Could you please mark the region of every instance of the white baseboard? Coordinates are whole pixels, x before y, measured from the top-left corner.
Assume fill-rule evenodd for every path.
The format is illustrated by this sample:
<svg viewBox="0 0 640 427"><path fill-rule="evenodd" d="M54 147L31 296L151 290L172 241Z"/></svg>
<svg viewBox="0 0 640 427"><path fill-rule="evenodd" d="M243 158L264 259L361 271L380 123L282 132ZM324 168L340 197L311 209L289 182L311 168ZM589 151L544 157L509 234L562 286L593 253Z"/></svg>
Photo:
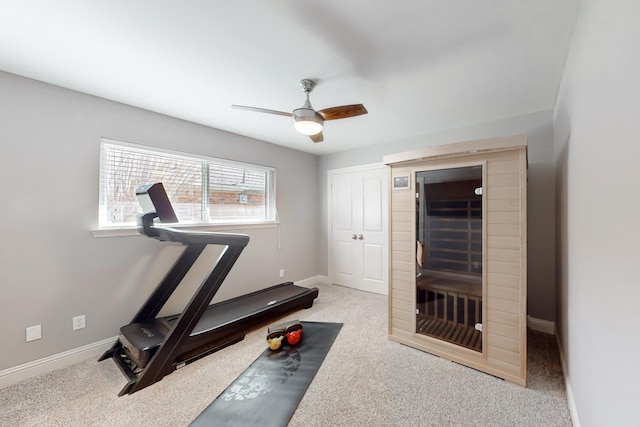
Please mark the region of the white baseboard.
<svg viewBox="0 0 640 427"><path fill-rule="evenodd" d="M527 315L527 327L535 331L541 332L553 335L555 335L556 331L556 327L555 322L542 319L535 318Z"/></svg>
<svg viewBox="0 0 640 427"><path fill-rule="evenodd" d="M567 374L568 371L566 365L562 344L560 340L559 335L556 329L556 339L559 352L562 369L564 376L565 385L568 405L571 419L573 427L580 427L581 425L579 420L578 413L573 393L569 376Z"/></svg>
<svg viewBox="0 0 640 427"><path fill-rule="evenodd" d="M97 342L30 362L0 371L0 389L4 388L24 380L59 369L61 369L86 360L93 357L97 358L111 347L118 337L113 337Z"/></svg>
<svg viewBox="0 0 640 427"><path fill-rule="evenodd" d="M568 370L567 369L562 346L556 326L555 322L531 317L532 316L527 316L528 327L533 330L554 335L556 338L564 379L568 405L573 427L580 427L580 423L574 397L572 390L570 378L567 374Z"/></svg>
<svg viewBox="0 0 640 427"><path fill-rule="evenodd" d="M315 276L300 280L301 281L296 281L295 284L300 286L307 287L312 287L316 284L320 283L327 284L331 284L331 282L327 276L318 275L316 276Z"/></svg>

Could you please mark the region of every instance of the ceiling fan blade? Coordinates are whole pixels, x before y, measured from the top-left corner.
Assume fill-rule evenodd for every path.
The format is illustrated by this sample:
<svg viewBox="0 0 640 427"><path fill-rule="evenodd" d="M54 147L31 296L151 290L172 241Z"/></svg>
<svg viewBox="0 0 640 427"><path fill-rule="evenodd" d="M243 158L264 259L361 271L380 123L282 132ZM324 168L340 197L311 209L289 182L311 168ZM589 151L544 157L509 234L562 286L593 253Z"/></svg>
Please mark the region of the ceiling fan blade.
<svg viewBox="0 0 640 427"><path fill-rule="evenodd" d="M353 117L369 113L362 104L353 104L351 105L347 105L328 108L316 112L325 120L332 120Z"/></svg>
<svg viewBox="0 0 640 427"><path fill-rule="evenodd" d="M231 105L232 108L240 109L257 112L264 113L273 114L291 117L292 115L291 113L274 110L267 109L255 107L238 105Z"/></svg>
<svg viewBox="0 0 640 427"><path fill-rule="evenodd" d="M317 133L319 134L312 135L310 136L311 140L315 143L318 143L323 141L323 133L321 132Z"/></svg>

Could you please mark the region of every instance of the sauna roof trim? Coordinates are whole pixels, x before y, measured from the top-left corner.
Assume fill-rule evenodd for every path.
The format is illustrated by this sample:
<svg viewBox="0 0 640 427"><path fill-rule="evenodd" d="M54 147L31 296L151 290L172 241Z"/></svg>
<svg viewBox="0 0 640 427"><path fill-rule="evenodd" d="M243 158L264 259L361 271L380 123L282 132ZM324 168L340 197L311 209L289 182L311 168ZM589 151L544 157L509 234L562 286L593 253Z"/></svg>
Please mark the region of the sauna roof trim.
<svg viewBox="0 0 640 427"><path fill-rule="evenodd" d="M508 150L527 147L527 139L526 135L518 135L478 140L466 141L423 148L387 155L383 157L383 163L387 165L395 165L430 159L445 158L491 151Z"/></svg>

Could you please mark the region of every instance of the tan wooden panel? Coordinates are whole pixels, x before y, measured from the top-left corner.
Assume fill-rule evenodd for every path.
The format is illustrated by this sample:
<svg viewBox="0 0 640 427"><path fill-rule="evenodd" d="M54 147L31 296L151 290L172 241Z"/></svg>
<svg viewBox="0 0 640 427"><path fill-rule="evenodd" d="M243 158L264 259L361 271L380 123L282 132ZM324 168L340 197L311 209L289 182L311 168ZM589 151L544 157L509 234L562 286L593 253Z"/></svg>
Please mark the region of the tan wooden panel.
<svg viewBox="0 0 640 427"><path fill-rule="evenodd" d="M520 151L519 149L514 149L516 150L508 150L496 151L495 153L491 153L490 156L491 160L502 160L500 161L509 160L516 160L518 159L518 155Z"/></svg>
<svg viewBox="0 0 640 427"><path fill-rule="evenodd" d="M519 353L520 349L520 344L518 339L513 338L500 335L488 334L488 338L489 346L495 347L515 353Z"/></svg>
<svg viewBox="0 0 640 427"><path fill-rule="evenodd" d="M412 171L412 166L407 166L397 165L392 168L394 176L399 175L407 174L411 175Z"/></svg>
<svg viewBox="0 0 640 427"><path fill-rule="evenodd" d="M398 301L394 301L393 305L390 309L390 317L393 321L398 320L404 322L411 322L413 321L411 317L415 317L415 314L412 314L406 310L403 310L397 307Z"/></svg>
<svg viewBox="0 0 640 427"><path fill-rule="evenodd" d="M415 206L412 206L411 203L402 202L400 203L395 203L391 213L391 218L392 218L397 214L408 215L412 215L414 214ZM404 221L407 222L411 223L414 221L410 220L408 221Z"/></svg>
<svg viewBox="0 0 640 427"><path fill-rule="evenodd" d="M410 252L402 251L392 250L392 259L398 261L407 262L412 263L410 262L414 262L414 257L415 257L414 253Z"/></svg>
<svg viewBox="0 0 640 427"><path fill-rule="evenodd" d="M391 225L391 229L392 233L395 232L410 232L415 228L415 224L411 222L392 221Z"/></svg>
<svg viewBox="0 0 640 427"><path fill-rule="evenodd" d="M412 281L412 283L415 279L415 275L412 273L404 271L392 271L392 276L393 280L398 280L407 282Z"/></svg>
<svg viewBox="0 0 640 427"><path fill-rule="evenodd" d="M520 211L516 212L492 212L487 218L487 224L520 224L521 216Z"/></svg>
<svg viewBox="0 0 640 427"><path fill-rule="evenodd" d="M391 215L393 218L396 214L400 213L404 213L411 214L414 208L412 209L411 205L408 203L403 202L401 203L392 203L391 208Z"/></svg>
<svg viewBox="0 0 640 427"><path fill-rule="evenodd" d="M400 342L404 344L408 344L412 340L413 336L413 332L408 332L412 328L408 327L403 327L407 324L404 322L398 321L398 323L393 325L390 329L391 330L391 334L390 338L395 341Z"/></svg>
<svg viewBox="0 0 640 427"><path fill-rule="evenodd" d="M489 187L486 192L486 198L490 201L494 200L511 199L519 199L520 191L519 186L504 186L500 187Z"/></svg>
<svg viewBox="0 0 640 427"><path fill-rule="evenodd" d="M502 349L503 348L489 346L488 351L488 361L496 360L518 367L520 366L520 353L506 350Z"/></svg>
<svg viewBox="0 0 640 427"><path fill-rule="evenodd" d="M406 322L412 322L412 317L416 315L411 313L411 312L405 310L401 310L395 306L392 310L392 319L401 321Z"/></svg>
<svg viewBox="0 0 640 427"><path fill-rule="evenodd" d="M507 249L493 248L489 247L487 251L487 260L491 261L492 260L497 260L511 262L520 262L520 258L521 252L515 249Z"/></svg>
<svg viewBox="0 0 640 427"><path fill-rule="evenodd" d="M487 181L487 185L492 191L497 188L507 186L519 186L520 178L520 174L516 172L512 173L494 174L488 174Z"/></svg>
<svg viewBox="0 0 640 427"><path fill-rule="evenodd" d="M487 204L487 209L490 216L492 212L520 212L520 203L518 199L497 199L495 200L490 200Z"/></svg>
<svg viewBox="0 0 640 427"><path fill-rule="evenodd" d="M404 203L397 203L396 206L400 206L401 208L397 210L392 212L391 215L390 219L393 220L395 219L395 215L410 216L414 214L415 207L412 207L410 203L406 203L402 202ZM414 221L411 219L407 220L401 219L401 222L404 222L414 224Z"/></svg>
<svg viewBox="0 0 640 427"><path fill-rule="evenodd" d="M521 250L521 237L513 237L493 236L489 235L487 238L488 242L487 243L489 248L506 249Z"/></svg>
<svg viewBox="0 0 640 427"><path fill-rule="evenodd" d="M488 169L489 175L506 174L519 173L519 165L517 161L509 160L492 160L489 162Z"/></svg>
<svg viewBox="0 0 640 427"><path fill-rule="evenodd" d="M407 292L413 292L415 285L411 280L407 280L408 278L413 277L413 274L404 272L392 271L391 274L391 287L400 290Z"/></svg>
<svg viewBox="0 0 640 427"><path fill-rule="evenodd" d="M397 327L398 323L399 322L400 322L407 325L411 325L412 321L412 315L409 313L405 311L398 310L397 308L393 308L392 310L391 317L392 315L392 320Z"/></svg>
<svg viewBox="0 0 640 427"><path fill-rule="evenodd" d="M413 215L411 211L397 211L399 212L394 212L393 217L393 221L396 222L404 222L413 223Z"/></svg>
<svg viewBox="0 0 640 427"><path fill-rule="evenodd" d="M489 260L487 264L488 269L493 273L510 275L519 276L520 274L520 262L506 262L501 261Z"/></svg>
<svg viewBox="0 0 640 427"><path fill-rule="evenodd" d="M392 277L390 279L390 288L397 292L407 293L414 294L415 284L411 281L403 279L397 279L395 274L392 273ZM411 273L409 276L413 276Z"/></svg>
<svg viewBox="0 0 640 427"><path fill-rule="evenodd" d="M491 324L484 327L483 330L486 330L487 333L491 333L495 335L498 335L513 338L518 336L518 327L514 325L510 325L502 323L492 322Z"/></svg>
<svg viewBox="0 0 640 427"><path fill-rule="evenodd" d="M414 268L414 266L412 262L403 261L397 260L393 260L391 265L393 272L397 271L412 272Z"/></svg>
<svg viewBox="0 0 640 427"><path fill-rule="evenodd" d="M405 284L405 282L401 282L395 281L397 282L393 282L392 290L392 294L391 298L394 300L413 302L413 293L411 290L411 284Z"/></svg>
<svg viewBox="0 0 640 427"><path fill-rule="evenodd" d="M492 284L488 284L487 296L484 298L497 298L519 302L520 300L520 289L513 287L509 287L499 286Z"/></svg>
<svg viewBox="0 0 640 427"><path fill-rule="evenodd" d="M393 257L393 253L397 253L399 255L402 253L409 253L413 254L415 250L415 243L406 241L392 241L391 244L392 255Z"/></svg>
<svg viewBox="0 0 640 427"><path fill-rule="evenodd" d="M486 275L488 276L488 282L489 286L494 285L509 287L517 289L521 288L520 287L520 279L518 276L508 275L490 272Z"/></svg>
<svg viewBox="0 0 640 427"><path fill-rule="evenodd" d="M391 223L391 230L404 231L411 230L413 227L413 221L397 221L394 216L394 220Z"/></svg>
<svg viewBox="0 0 640 427"><path fill-rule="evenodd" d="M407 301L411 301L413 298L413 284L402 280L391 280L391 287L393 291L391 298L396 298Z"/></svg>
<svg viewBox="0 0 640 427"><path fill-rule="evenodd" d="M412 240L406 239L407 233L411 233L410 227L402 227L402 224L392 223L390 231L391 237L391 242L409 242Z"/></svg>
<svg viewBox="0 0 640 427"><path fill-rule="evenodd" d="M413 284L409 283L399 280L395 281L395 280L391 282L391 289L393 290L393 294L391 297L393 303L395 300L402 301L409 301L414 302Z"/></svg>
<svg viewBox="0 0 640 427"><path fill-rule="evenodd" d="M403 331L412 333L413 332L409 332L413 329L413 323L408 321L395 318L392 317L391 321L392 323L392 328Z"/></svg>
<svg viewBox="0 0 640 427"><path fill-rule="evenodd" d="M393 298L394 308L403 311L415 314L415 303L409 299L403 299Z"/></svg>
<svg viewBox="0 0 640 427"><path fill-rule="evenodd" d="M488 224L487 229L488 235L495 237L520 237L521 227L519 224Z"/></svg>
<svg viewBox="0 0 640 427"><path fill-rule="evenodd" d="M520 319L517 314L509 313L502 311L498 310L494 310L488 309L488 321L493 322L499 323L516 327L517 330L520 325Z"/></svg>
<svg viewBox="0 0 640 427"><path fill-rule="evenodd" d="M491 365L495 370L501 374L495 376L501 377L517 384L524 386L526 385L526 367L524 371L520 365L513 365L513 364L504 362L498 359L492 358L488 358L488 361L490 361Z"/></svg>
<svg viewBox="0 0 640 427"><path fill-rule="evenodd" d="M413 232L409 231L397 231L393 230L391 234L391 240L394 241L412 242L414 241L413 236Z"/></svg>
<svg viewBox="0 0 640 427"><path fill-rule="evenodd" d="M415 200L415 192L412 190L397 190L392 192L392 204L400 207L406 204L401 202L411 202Z"/></svg>
<svg viewBox="0 0 640 427"><path fill-rule="evenodd" d="M489 310L493 310L500 311L507 313L516 314L516 315L520 313L520 305L519 301L517 301L495 297L492 297L485 301Z"/></svg>

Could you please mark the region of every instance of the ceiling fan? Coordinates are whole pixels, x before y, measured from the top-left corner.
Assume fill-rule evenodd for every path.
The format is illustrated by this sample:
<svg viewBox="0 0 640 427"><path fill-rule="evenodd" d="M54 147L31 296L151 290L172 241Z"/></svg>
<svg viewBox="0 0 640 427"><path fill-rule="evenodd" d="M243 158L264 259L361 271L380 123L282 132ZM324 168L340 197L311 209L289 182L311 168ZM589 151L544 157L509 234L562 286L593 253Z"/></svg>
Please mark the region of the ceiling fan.
<svg viewBox="0 0 640 427"><path fill-rule="evenodd" d="M255 107L238 105L232 105L233 108L292 117L295 129L302 134L310 137L313 142L323 142L323 137L322 132L324 121L340 119L358 116L368 113L365 107L361 104L346 105L327 108L322 110L316 111L312 107L308 96L317 84L309 79L302 79L300 84L306 96L306 100L303 106L294 110L291 113Z"/></svg>

